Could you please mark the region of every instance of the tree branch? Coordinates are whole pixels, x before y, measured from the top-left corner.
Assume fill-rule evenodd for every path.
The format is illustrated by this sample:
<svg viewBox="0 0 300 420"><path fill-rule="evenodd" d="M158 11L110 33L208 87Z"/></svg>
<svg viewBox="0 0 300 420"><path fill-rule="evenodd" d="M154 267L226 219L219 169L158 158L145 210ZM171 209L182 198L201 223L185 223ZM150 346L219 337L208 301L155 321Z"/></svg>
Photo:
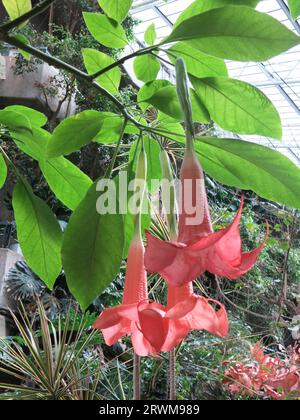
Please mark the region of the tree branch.
<svg viewBox="0 0 300 420"><path fill-rule="evenodd" d="M159 47L159 45L155 45L155 46L148 47L137 51L124 57L108 66L102 69L95 73L90 75L90 78L93 80L105 73L123 64L128 60L134 58L150 53L155 50Z"/></svg>
<svg viewBox="0 0 300 420"><path fill-rule="evenodd" d="M6 33L7 32L15 28L29 20L37 16L42 13L50 7L56 0L46 0L41 3L40 3L29 11L16 19L0 26L0 32ZM0 41L1 39L1 33L0 35Z"/></svg>
<svg viewBox="0 0 300 420"><path fill-rule="evenodd" d="M105 96L117 107L124 117L126 119L131 122L139 128L143 129L147 129L147 127L143 126L130 115L122 103L114 96L96 82L91 80L91 76L84 72L62 61L31 46L26 44L14 36L10 36L7 34L0 33L0 39L7 43L23 50L24 51L29 53L50 65L63 70L74 75L78 79L85 81L89 83L102 94Z"/></svg>

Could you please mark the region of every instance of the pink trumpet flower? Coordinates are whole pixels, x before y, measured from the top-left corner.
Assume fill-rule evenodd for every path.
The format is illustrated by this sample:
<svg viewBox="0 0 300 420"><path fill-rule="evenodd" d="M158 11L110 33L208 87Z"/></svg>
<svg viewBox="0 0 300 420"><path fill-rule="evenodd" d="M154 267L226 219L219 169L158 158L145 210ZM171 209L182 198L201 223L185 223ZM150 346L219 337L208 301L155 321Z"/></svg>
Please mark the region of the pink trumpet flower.
<svg viewBox="0 0 300 420"><path fill-rule="evenodd" d="M147 233L147 247L145 257L145 266L149 273L158 273L167 281L170 286L179 287L192 281L207 271L213 274L234 280L245 274L254 266L267 238L268 230L264 241L257 249L246 253L242 253L242 244L239 227L244 201L243 195L239 210L232 224L228 227L217 232L213 231L208 205L203 172L191 144L187 149L183 163L181 173L182 208L179 220L179 233L177 241L163 241ZM187 210L187 198L193 200L188 203L194 210L194 214ZM201 219L200 223L194 224L190 222L199 219L199 214Z"/></svg>
<svg viewBox="0 0 300 420"><path fill-rule="evenodd" d="M122 304L116 307L105 309L95 323L94 328L101 330L103 334L106 344L110 346L126 335L131 335L133 347L137 355L144 356L159 352L165 339L163 336L160 340L153 341L156 348L148 341L139 324L139 314L142 310L145 313L156 314L157 304L148 302L147 281L147 277L144 265L144 247L140 236L134 238L129 251L126 274L124 291ZM157 317L153 316L153 326L149 328L155 328L155 322Z"/></svg>
<svg viewBox="0 0 300 420"><path fill-rule="evenodd" d="M157 308L143 308L143 304L140 305L139 319L141 327L148 341L156 348L163 342L161 347L161 351L166 352L172 351L192 330L205 330L220 337L225 337L228 333L228 323L227 314L224 306L216 302L194 294L192 282L179 288L168 287L168 304L167 309L157 305ZM221 307L217 312L210 303L219 305ZM156 325L152 325L154 317L156 320Z"/></svg>

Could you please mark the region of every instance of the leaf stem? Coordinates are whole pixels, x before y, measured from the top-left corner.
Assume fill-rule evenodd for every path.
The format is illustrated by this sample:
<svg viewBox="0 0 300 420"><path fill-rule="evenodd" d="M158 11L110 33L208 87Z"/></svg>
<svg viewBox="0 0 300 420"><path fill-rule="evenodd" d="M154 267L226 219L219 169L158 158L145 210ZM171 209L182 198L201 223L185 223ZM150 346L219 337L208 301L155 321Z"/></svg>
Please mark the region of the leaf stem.
<svg viewBox="0 0 300 420"><path fill-rule="evenodd" d="M0 151L2 154L7 164L12 168L14 172L18 179L21 176L19 172L19 171L15 165L11 160L10 158L2 147L1 145L0 147Z"/></svg>
<svg viewBox="0 0 300 420"><path fill-rule="evenodd" d="M72 74L77 78L85 81L89 83L94 87L102 94L108 98L119 110L125 118L130 121L138 127L141 127L141 124L134 119L127 111L123 104L114 96L96 82L92 80L88 74L78 69L73 66L66 63L61 60L54 57L41 51L36 48L26 44L17 38L9 35L0 33L0 40L23 50L29 53L39 59L56 68L64 70Z"/></svg>
<svg viewBox="0 0 300 420"><path fill-rule="evenodd" d="M134 352L133 367L133 400L138 401L136 400L141 400L141 368L140 361L141 363L140 357L135 353Z"/></svg>
<svg viewBox="0 0 300 420"><path fill-rule="evenodd" d="M170 66L174 66L174 64L167 60L161 57L157 54L156 54L153 52L151 52L151 55L155 57L162 62Z"/></svg>
<svg viewBox="0 0 300 420"><path fill-rule="evenodd" d="M41 51L33 46L28 45L17 38L9 35L0 31L0 39L10 44L27 52L50 65L74 75L78 79L82 80L90 84L102 94L108 98L118 109L122 114L127 122L130 121L137 127L142 130L162 135L165 134L176 135L182 137L186 137L178 133L172 133L166 130L146 126L140 123L130 114L122 103L114 96L92 79L90 75L61 60Z"/></svg>
<svg viewBox="0 0 300 420"><path fill-rule="evenodd" d="M128 60L150 53L157 49L159 45L156 45L142 49L139 50L126 56L106 67L90 75L89 76L91 80L95 80L96 78L109 71L123 64Z"/></svg>
<svg viewBox="0 0 300 420"><path fill-rule="evenodd" d="M108 168L105 174L105 178L107 179L111 177L112 172L114 168L118 153L119 153L120 148L124 135L128 120L129 119L125 118L120 134L118 142L114 151L114 153L112 159Z"/></svg>
<svg viewBox="0 0 300 420"><path fill-rule="evenodd" d="M178 399L176 397L176 352L174 348L169 354L169 370L170 390L170 400L174 400Z"/></svg>

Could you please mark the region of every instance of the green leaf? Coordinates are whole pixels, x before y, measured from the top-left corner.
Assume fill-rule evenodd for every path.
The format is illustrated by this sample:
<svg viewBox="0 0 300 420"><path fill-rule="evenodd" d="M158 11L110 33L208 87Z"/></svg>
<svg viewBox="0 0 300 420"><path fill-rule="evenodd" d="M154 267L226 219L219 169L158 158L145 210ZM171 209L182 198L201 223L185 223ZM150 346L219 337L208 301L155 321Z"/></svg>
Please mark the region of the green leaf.
<svg viewBox="0 0 300 420"><path fill-rule="evenodd" d="M25 179L19 179L13 194L13 206L17 228L18 238L24 257L30 267L45 283L51 290L54 286L55 282L61 271L61 255L62 233L58 222L56 218L44 201L34 195L30 186Z"/></svg>
<svg viewBox="0 0 300 420"><path fill-rule="evenodd" d="M142 110L146 110L151 105L147 103L147 99L152 97L157 91L165 87L169 86L173 86L170 81L164 80L158 80L148 83L141 87L138 93L137 100L139 105Z"/></svg>
<svg viewBox="0 0 300 420"><path fill-rule="evenodd" d="M175 28L181 23L186 20L192 17L208 11L214 9L219 8L230 5L238 5L251 7L255 8L259 2L259 0L200 0L196 0L188 7L181 13L174 25Z"/></svg>
<svg viewBox="0 0 300 420"><path fill-rule="evenodd" d="M107 15L111 18L118 22L122 22L126 17L132 5L133 0L98 0L100 6Z"/></svg>
<svg viewBox="0 0 300 420"><path fill-rule="evenodd" d="M108 112L101 113L102 123L100 131L97 134L93 140L101 144L109 144L117 142L119 139L124 122L124 118L116 114ZM139 130L134 124L129 122L126 127L125 132L127 134L134 134L139 135ZM147 124L141 117L136 120L142 124Z"/></svg>
<svg viewBox="0 0 300 420"><path fill-rule="evenodd" d="M168 53L170 60L174 65L176 61L176 58L180 57L184 59L186 65L187 71L190 75L201 78L206 77L218 77L222 76L227 77L228 75L228 71L225 62L222 60L205 54L201 52L196 49L191 47L185 43L178 43L168 49Z"/></svg>
<svg viewBox="0 0 300 420"><path fill-rule="evenodd" d="M178 123L177 121L170 117L160 112L159 111L157 121L155 122L154 127L155 128L160 132L161 131L163 135L172 140L181 142L185 141L186 138L185 131L181 123Z"/></svg>
<svg viewBox="0 0 300 420"><path fill-rule="evenodd" d="M167 86L158 90L150 97L144 100L164 113L179 121L184 122L184 117L179 102L177 94L176 87L172 85L173 86ZM201 122L206 123L210 122L210 118L208 113L206 109L202 104L192 88L190 91L191 95L192 108L193 112L193 118L195 122Z"/></svg>
<svg viewBox="0 0 300 420"><path fill-rule="evenodd" d="M96 210L96 204L101 192L96 191L97 181L91 188L84 199L72 215L65 233L62 251L63 264L66 275L68 286L71 292L78 301L83 310L87 308L97 296L101 294L105 289L116 277L120 270L124 245L123 220L122 215L114 214L99 215Z"/></svg>
<svg viewBox="0 0 300 420"><path fill-rule="evenodd" d="M288 2L292 18L295 20L300 16L300 1L298 0L288 0Z"/></svg>
<svg viewBox="0 0 300 420"><path fill-rule="evenodd" d="M19 105L12 105L14 106L9 106L5 108L5 111L13 111L19 113L28 118L32 127L38 127L38 128L42 127L46 124L48 120L46 116L40 112L28 107Z"/></svg>
<svg viewBox="0 0 300 420"><path fill-rule="evenodd" d="M278 112L270 100L258 89L251 85L241 81L227 78L213 78L197 79L191 76L191 81L197 94L210 113L212 119L221 127L226 130L242 134L253 134L280 139L282 138L282 130L280 117Z"/></svg>
<svg viewBox="0 0 300 420"><path fill-rule="evenodd" d="M245 190L252 190L260 196L268 200L280 203L295 208L300 208L300 169L291 161L279 152L263 146L245 141L229 139L207 138L203 137L196 144L196 149L203 167L207 174L219 182L229 186L236 187Z"/></svg>
<svg viewBox="0 0 300 420"><path fill-rule="evenodd" d="M65 205L72 210L75 210L85 196L92 184L92 180L77 167L68 160L63 157L53 158L54 159L43 160L39 162L41 170L45 178L51 189L59 200Z"/></svg>
<svg viewBox="0 0 300 420"><path fill-rule="evenodd" d="M127 45L128 41L124 30L120 24L113 20L99 13L84 12L83 14L85 22L92 36L101 44L109 48L117 48L115 49L123 48Z"/></svg>
<svg viewBox="0 0 300 420"><path fill-rule="evenodd" d="M147 54L135 58L134 63L134 71L137 78L145 83L151 82L152 81L156 79L158 74L160 70L160 63L158 59L152 55L151 54Z"/></svg>
<svg viewBox="0 0 300 420"><path fill-rule="evenodd" d="M50 133L40 128L34 127L31 133L25 132L26 133L10 131L10 135L20 150L21 150L29 156L38 161L45 158L46 156L47 145L51 137Z"/></svg>
<svg viewBox="0 0 300 420"><path fill-rule="evenodd" d="M30 11L32 8L31 0L2 0L2 2L11 20L14 20L19 17Z"/></svg>
<svg viewBox="0 0 300 420"><path fill-rule="evenodd" d="M2 124L6 126L9 130L12 130L18 132L31 132L32 130L32 126L28 117L24 115L20 112L15 110L11 110L3 109L5 110L0 110L0 124Z"/></svg>
<svg viewBox="0 0 300 420"><path fill-rule="evenodd" d="M7 176L7 166L4 158L2 154L0 152L0 188L2 188L5 183Z"/></svg>
<svg viewBox="0 0 300 420"><path fill-rule="evenodd" d="M192 17L185 21L175 28L171 34L161 43L165 44L180 41L186 42L192 47L198 49L204 53L225 59L230 59L238 61L265 61L299 44L299 37L274 18L266 14L258 12L248 7L240 6L229 6L221 8L215 9Z"/></svg>
<svg viewBox="0 0 300 420"><path fill-rule="evenodd" d="M116 114L108 112L104 112L106 113L102 113L102 123L101 128L96 135L93 140L101 144L109 144L117 142L119 139L123 124L124 124L124 119L120 116Z"/></svg>
<svg viewBox="0 0 300 420"><path fill-rule="evenodd" d="M82 50L83 58L86 69L89 74L93 74L105 68L114 63L113 59L107 55L97 50L88 48ZM121 79L121 72L119 68L115 67L97 78L96 81L104 88L114 95L118 94L118 91Z"/></svg>
<svg viewBox="0 0 300 420"><path fill-rule="evenodd" d="M84 111L76 115L63 120L54 131L51 140L49 141L47 151L48 157L56 157L62 155L67 155L78 150L83 146L92 141L100 130L103 122L102 114L96 111L88 110L89 111Z"/></svg>
<svg viewBox="0 0 300 420"><path fill-rule="evenodd" d="M144 37L145 42L150 46L153 46L157 38L157 36L155 28L155 24L153 22L147 29L145 32Z"/></svg>

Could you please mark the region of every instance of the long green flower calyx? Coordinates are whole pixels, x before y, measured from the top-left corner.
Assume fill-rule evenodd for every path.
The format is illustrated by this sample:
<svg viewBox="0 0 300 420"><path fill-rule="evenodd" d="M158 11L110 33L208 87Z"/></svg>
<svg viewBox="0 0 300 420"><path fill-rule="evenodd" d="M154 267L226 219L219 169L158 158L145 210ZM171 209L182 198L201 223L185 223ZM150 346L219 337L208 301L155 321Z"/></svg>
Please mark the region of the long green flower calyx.
<svg viewBox="0 0 300 420"><path fill-rule="evenodd" d="M134 237L141 236L141 214L143 209L143 205L146 191L147 179L147 158L146 153L144 147L144 143L142 139L141 144L141 149L137 161L136 175L134 191L138 191L139 197L139 212L135 215L135 219L134 226L135 224Z"/></svg>
<svg viewBox="0 0 300 420"><path fill-rule="evenodd" d="M171 240L177 240L178 236L177 208L176 201L176 195L173 174L168 153L163 149L160 154L160 160L162 171L162 200L163 204L166 214L169 227L170 237Z"/></svg>
<svg viewBox="0 0 300 420"><path fill-rule="evenodd" d="M187 139L187 149L194 150L194 144L193 142L195 135L193 120L192 106L191 104L190 93L188 85L188 78L186 69L184 61L182 58L178 58L175 65L176 73L176 80L177 92L179 101L184 117L185 127Z"/></svg>

